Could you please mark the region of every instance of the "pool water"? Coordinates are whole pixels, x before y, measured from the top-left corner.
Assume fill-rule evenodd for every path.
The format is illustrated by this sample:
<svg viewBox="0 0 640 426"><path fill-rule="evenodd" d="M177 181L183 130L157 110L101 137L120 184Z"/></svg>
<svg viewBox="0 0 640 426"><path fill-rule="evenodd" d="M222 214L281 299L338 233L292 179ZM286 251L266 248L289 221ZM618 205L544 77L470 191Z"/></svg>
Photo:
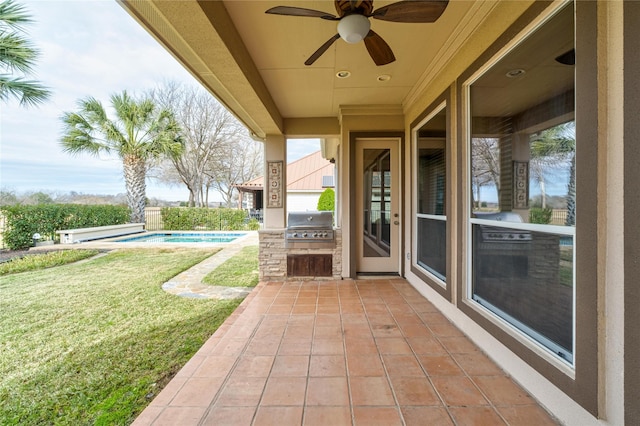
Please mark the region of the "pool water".
<svg viewBox="0 0 640 426"><path fill-rule="evenodd" d="M115 242L121 242L164 243L229 243L247 234L241 233L194 233L173 232L169 233L155 233L134 237L130 237L116 240Z"/></svg>

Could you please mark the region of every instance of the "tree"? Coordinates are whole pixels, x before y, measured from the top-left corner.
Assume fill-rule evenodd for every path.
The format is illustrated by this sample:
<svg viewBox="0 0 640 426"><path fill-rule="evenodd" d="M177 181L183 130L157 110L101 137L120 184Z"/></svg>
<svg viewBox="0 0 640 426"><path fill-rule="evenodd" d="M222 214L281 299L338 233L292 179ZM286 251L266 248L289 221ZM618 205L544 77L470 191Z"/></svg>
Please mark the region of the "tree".
<svg viewBox="0 0 640 426"><path fill-rule="evenodd" d="M210 187L216 190L222 197L227 207L231 207L235 197L236 191L235 185L251 180L262 174L263 167L262 156L262 145L258 142L252 140L243 128L236 135L235 140L230 140L224 153L212 167L208 168L206 174L208 178L206 183L208 188Z"/></svg>
<svg viewBox="0 0 640 426"><path fill-rule="evenodd" d="M2 189L1 191L0 189L0 206L11 205L17 204L18 202L18 198L15 193L14 191L6 190Z"/></svg>
<svg viewBox="0 0 640 426"><path fill-rule="evenodd" d="M4 102L11 98L19 99L20 105L34 105L45 101L50 95L50 91L37 81L29 80L27 76L32 74L35 61L39 53L24 36L22 25L32 22L24 7L11 0L0 1L0 100Z"/></svg>
<svg viewBox="0 0 640 426"><path fill-rule="evenodd" d="M531 141L530 150L530 165L532 177L538 181L541 191L541 207L546 209L546 201L545 180L550 170L556 170L567 165L569 166L569 179L567 187L567 206L568 212L566 222L567 226L575 225L575 151L576 147L575 134L575 122L571 121L545 130L541 132Z"/></svg>
<svg viewBox="0 0 640 426"><path fill-rule="evenodd" d="M500 198L500 157L499 140L495 138L473 138L471 142L472 157L471 160L471 171L472 185L475 190L475 194L474 201L478 207L481 205L480 192L482 186L491 185L495 187L498 199Z"/></svg>
<svg viewBox="0 0 640 426"><path fill-rule="evenodd" d="M331 188L326 188L322 193L319 198L317 206L318 211L335 211L335 191Z"/></svg>
<svg viewBox="0 0 640 426"><path fill-rule="evenodd" d="M230 207L235 191L234 185L252 179L260 174L262 161L257 143L250 139L245 128L214 98L201 88L187 87L169 81L162 87L149 94L154 100L165 108L172 110L183 130L182 134L185 146L181 155L161 163L158 168L158 172L154 177L168 184L186 185L190 193L189 206L208 207L210 187L221 193L226 204Z"/></svg>
<svg viewBox="0 0 640 426"><path fill-rule="evenodd" d="M159 108L150 98L136 100L125 91L120 94L115 94L110 97L112 107L115 113L115 119L110 119L101 103L92 97L79 101L79 112L65 112L62 118L64 125L64 131L61 141L64 151L73 154L88 153L96 156L101 153L116 154L122 159L128 205L131 211L131 222L144 222L144 213L146 193L146 177L148 165L154 161L165 156L175 158L182 152L183 144L180 134L180 128L172 113L168 110Z"/></svg>

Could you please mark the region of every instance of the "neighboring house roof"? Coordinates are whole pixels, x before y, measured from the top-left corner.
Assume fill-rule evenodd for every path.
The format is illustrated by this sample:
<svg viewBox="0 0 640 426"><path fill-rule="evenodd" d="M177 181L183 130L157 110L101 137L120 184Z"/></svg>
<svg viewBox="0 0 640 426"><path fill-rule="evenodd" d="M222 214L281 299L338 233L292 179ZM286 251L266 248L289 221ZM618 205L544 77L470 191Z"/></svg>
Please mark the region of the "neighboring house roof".
<svg viewBox="0 0 640 426"><path fill-rule="evenodd" d="M287 179L287 191L321 191L324 189L322 180L323 176L334 176L334 165L322 157L321 151L317 151L288 164L286 173ZM249 181L235 186L239 189L248 191L255 190L262 190L264 185L264 177L262 176Z"/></svg>

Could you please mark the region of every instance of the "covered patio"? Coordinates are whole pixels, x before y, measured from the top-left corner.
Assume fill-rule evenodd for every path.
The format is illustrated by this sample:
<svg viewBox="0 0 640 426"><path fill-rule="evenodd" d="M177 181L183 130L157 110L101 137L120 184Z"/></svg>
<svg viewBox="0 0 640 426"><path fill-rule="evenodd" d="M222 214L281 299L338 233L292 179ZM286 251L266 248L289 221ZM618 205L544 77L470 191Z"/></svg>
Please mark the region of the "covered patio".
<svg viewBox="0 0 640 426"><path fill-rule="evenodd" d="M386 425L553 425L557 422L530 396L406 281L399 279L262 282L135 421L134 425Z"/></svg>
<svg viewBox="0 0 640 426"><path fill-rule="evenodd" d="M408 423L438 424L429 414L456 424L543 424L548 420L534 398L562 424L603 426L640 423L640 337L636 325L640 316L639 239L640 126L639 42L640 2L590 1L463 1L325 0L295 1L119 0L123 7L248 128L253 138L264 142L264 227L259 233L260 287L139 419L139 423L203 423L271 423L265 416L276 415L279 423L342 423L323 416L343 416L347 424ZM287 247L287 145L303 138L321 139L323 157L335 163L334 248ZM358 44L341 38L338 26L353 16L372 28ZM552 198L567 212L565 223L550 223ZM304 366L293 378L281 375L282 363L296 369L296 361ZM310 277L289 266L289 259L306 261ZM313 264L331 268L331 275L311 274ZM359 280L373 276L398 277L382 281ZM378 370L359 371L369 361ZM511 376L532 398L506 378Z"/></svg>

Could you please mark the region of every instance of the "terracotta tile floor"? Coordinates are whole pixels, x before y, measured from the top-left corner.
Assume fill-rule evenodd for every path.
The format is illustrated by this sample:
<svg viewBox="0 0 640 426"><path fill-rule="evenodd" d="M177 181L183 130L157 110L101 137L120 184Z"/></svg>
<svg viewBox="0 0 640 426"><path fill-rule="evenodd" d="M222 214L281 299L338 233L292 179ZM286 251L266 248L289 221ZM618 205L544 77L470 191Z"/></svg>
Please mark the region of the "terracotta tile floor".
<svg viewBox="0 0 640 426"><path fill-rule="evenodd" d="M135 421L135 425L382 425L552 425L557 423L525 391L516 384L424 298L403 279L379 280L261 283Z"/></svg>

